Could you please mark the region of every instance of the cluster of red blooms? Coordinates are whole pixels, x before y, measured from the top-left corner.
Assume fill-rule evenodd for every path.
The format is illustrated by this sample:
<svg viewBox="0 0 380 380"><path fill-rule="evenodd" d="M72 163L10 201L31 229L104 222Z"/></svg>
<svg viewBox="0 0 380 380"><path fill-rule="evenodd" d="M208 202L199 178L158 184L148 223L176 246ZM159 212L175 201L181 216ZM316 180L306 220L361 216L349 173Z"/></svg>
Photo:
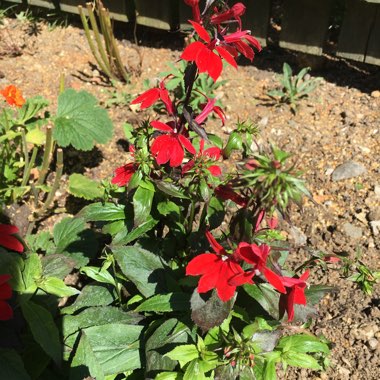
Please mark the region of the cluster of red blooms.
<svg viewBox="0 0 380 380"><path fill-rule="evenodd" d="M237 286L245 284L253 284L253 276L263 276L275 289L281 293L280 298L280 314L283 315L286 309L288 317L288 321L292 321L294 317L294 304L306 305L306 298L304 292L307 285L306 281L309 275L308 270L299 278L293 278L279 275L267 267L267 260L270 253L270 247L265 244L259 245L241 242L232 254L228 254L224 248L217 242L210 232L206 232L206 236L215 253L204 253L197 256L188 263L185 274L193 276L201 276L198 283L197 292L204 293L216 288L218 296L221 300L225 302L229 300L234 296ZM242 261L252 266L249 270L244 271L241 265Z"/></svg>
<svg viewBox="0 0 380 380"><path fill-rule="evenodd" d="M213 27L215 36L211 36L203 24L199 7L199 0L185 0L185 3L192 7L194 21L190 21L200 39L187 46L180 59L194 63L199 73L208 73L215 82L219 77L223 69L222 59L237 68L236 58L240 53L252 61L254 57L254 48L260 52L261 48L257 40L250 35L250 31L241 29L240 17L245 11L245 6L241 3L237 3L229 9L220 11L216 7L213 14L209 17L208 24ZM195 158L208 158L215 161L219 159L220 155L218 148L212 147L203 151L204 142L201 142L201 147L198 154L189 138L188 128L185 126L183 118L179 117L176 107L170 98L163 79L157 88L149 89L133 100L131 104L140 104L140 109L145 109L162 100L171 120L166 123L156 120L149 124L160 133L150 145L150 150L158 165L168 164L172 167L182 166L186 151L194 157L182 168L183 175L193 166ZM116 169L112 183L122 186L127 185L133 174L138 169L139 163L129 163ZM215 105L216 99L207 99L207 103L203 107L202 111L193 119L198 125L202 125L210 114L214 111L224 123L225 117L223 111ZM209 165L208 170L213 176L221 175L221 169L216 165ZM227 33L232 21L239 26L233 33Z"/></svg>
<svg viewBox="0 0 380 380"><path fill-rule="evenodd" d="M5 98L6 102L10 105L18 107L22 107L24 105L25 101L20 90L16 87L14 85L10 85L1 90L0 89L0 94Z"/></svg>
<svg viewBox="0 0 380 380"><path fill-rule="evenodd" d="M8 282L12 277L8 274L0 274L0 321L8 320L13 317L13 310L7 302L12 296L12 289ZM24 248L20 241L13 235L19 232L18 228L14 226L4 224L0 224L0 246L4 247L12 251L15 251L21 253L23 252Z"/></svg>

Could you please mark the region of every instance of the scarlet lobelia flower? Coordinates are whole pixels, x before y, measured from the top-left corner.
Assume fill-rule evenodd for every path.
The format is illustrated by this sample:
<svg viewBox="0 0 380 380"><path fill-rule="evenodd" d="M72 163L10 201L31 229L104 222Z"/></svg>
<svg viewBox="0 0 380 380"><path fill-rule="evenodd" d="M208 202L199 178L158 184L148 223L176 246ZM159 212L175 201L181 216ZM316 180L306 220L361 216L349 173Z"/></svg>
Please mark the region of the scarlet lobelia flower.
<svg viewBox="0 0 380 380"><path fill-rule="evenodd" d="M13 316L13 311L9 304L6 301L12 297L12 290L11 286L7 283L10 280L11 276L7 274L3 274L5 275L0 275L0 321L10 320Z"/></svg>
<svg viewBox="0 0 380 380"><path fill-rule="evenodd" d="M222 125L226 124L225 123L225 114L223 110L218 106L214 106L217 100L216 98L207 98L207 103L204 105L202 110L200 114L194 119L198 124L202 124L207 118L208 116L211 112L215 112L219 117L222 121Z"/></svg>
<svg viewBox="0 0 380 380"><path fill-rule="evenodd" d="M199 37L205 42L196 41L187 46L180 58L189 61L194 61L200 73L207 72L215 82L220 75L223 67L222 58L226 60L233 67L237 68L237 64L235 60L239 52L252 61L254 57L254 51L250 45L254 46L257 50L261 51L261 46L257 40L251 36L248 30L240 31L227 35L225 29L219 33L217 38L212 39L206 29L198 23L193 21L189 21L193 26ZM215 49L218 54L214 53Z"/></svg>
<svg viewBox="0 0 380 380"><path fill-rule="evenodd" d="M170 115L174 115L174 107L172 102L170 99L168 91L165 86L164 81L161 81L158 88L153 88L146 91L140 95L130 103L132 104L140 104L140 108L143 109L148 108L154 104L157 100L161 99L165 105L165 106Z"/></svg>
<svg viewBox="0 0 380 380"><path fill-rule="evenodd" d="M204 253L197 256L189 262L186 268L186 275L195 276L202 276L199 280L197 289L198 293L205 293L215 288L219 297L223 302L230 300L234 295L237 286L229 284L230 279L243 272L243 270L239 264L234 254L232 255L228 255L224 248L218 243L209 231L207 231L206 236L215 253Z"/></svg>
<svg viewBox="0 0 380 380"><path fill-rule="evenodd" d="M201 21L201 17L199 5L199 0L184 0L185 4L190 6L192 9L193 17L194 21L199 22Z"/></svg>
<svg viewBox="0 0 380 380"><path fill-rule="evenodd" d="M124 186L128 184L131 178L136 171L138 166L139 165L133 162L127 164L120 167L115 170L115 175L112 180L111 182L112 184L116 184L121 187L122 186ZM134 153L135 149L133 145L129 145L129 150L132 155L134 155Z"/></svg>
<svg viewBox="0 0 380 380"><path fill-rule="evenodd" d="M259 246L255 244L250 244L243 242L238 245L237 255L247 263L252 265L252 269L249 270L235 277L230 281L235 285L241 285L245 283L253 283L252 278L255 274L260 274L262 273L269 283L277 290L282 293L286 293L285 287L282 281L282 277L278 275L271 270L266 266L267 259L269 255L270 251L270 247L265 244Z"/></svg>
<svg viewBox="0 0 380 380"><path fill-rule="evenodd" d="M21 253L25 250L23 244L15 237L11 235L13 235L19 232L18 228L15 226L3 224L0 224L0 246L2 246L10 250L15 251Z"/></svg>
<svg viewBox="0 0 380 380"><path fill-rule="evenodd" d="M237 204L243 207L246 207L248 203L248 200L236 192L228 185L220 185L216 187L214 191L217 197L222 199L225 200L231 200Z"/></svg>
<svg viewBox="0 0 380 380"><path fill-rule="evenodd" d="M294 316L294 304L306 305L307 300L304 292L307 285L306 281L309 276L309 271L307 271L299 277L301 278L281 277L282 282L286 289L286 294L281 294L279 303L280 311L280 318L284 315L285 310L287 311L288 319L289 323L293 320Z"/></svg>
<svg viewBox="0 0 380 380"><path fill-rule="evenodd" d="M10 85L1 90L0 89L0 94L4 96L6 101L10 105L14 105L17 107L21 107L24 105L25 101L20 90L15 86L14 85Z"/></svg>
<svg viewBox="0 0 380 380"><path fill-rule="evenodd" d="M176 167L181 165L184 157L184 149L185 149L192 154L196 154L196 150L189 140L182 134L177 132L176 128L173 128L169 125L156 120L151 122L152 127L165 133L165 134L156 137L151 147L151 152L155 157L158 164L161 165L169 162L170 167Z"/></svg>
<svg viewBox="0 0 380 380"><path fill-rule="evenodd" d="M211 160L209 159L218 160L221 156L221 149L216 147L211 147L205 150L204 149L204 141L203 138L200 142L200 147L199 152L197 156L199 162L198 166L200 170L204 168L210 172L214 176L220 176L222 173L221 168L217 165L209 165L207 161ZM184 174L193 168L196 164L196 160L192 159L185 164L182 169L182 174Z"/></svg>
<svg viewBox="0 0 380 380"><path fill-rule="evenodd" d="M218 14L214 14L211 18L211 24L219 25L220 24L224 22L227 22L233 19L237 20L239 24L240 29L241 27L241 21L240 16L241 16L245 13L246 7L241 3L236 3L228 10L224 12Z"/></svg>

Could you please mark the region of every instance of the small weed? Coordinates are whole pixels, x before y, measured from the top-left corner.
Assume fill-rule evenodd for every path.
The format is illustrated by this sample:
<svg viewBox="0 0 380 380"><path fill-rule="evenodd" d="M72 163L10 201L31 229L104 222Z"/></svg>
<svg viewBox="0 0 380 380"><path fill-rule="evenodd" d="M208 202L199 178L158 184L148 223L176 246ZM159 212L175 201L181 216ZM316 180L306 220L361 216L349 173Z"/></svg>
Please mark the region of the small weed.
<svg viewBox="0 0 380 380"><path fill-rule="evenodd" d="M108 98L104 103L105 108L110 108L114 106L125 106L129 104L132 100L132 98L133 98L131 94L124 91L119 91L117 89L113 90L107 91Z"/></svg>
<svg viewBox="0 0 380 380"><path fill-rule="evenodd" d="M285 103L290 105L292 112L296 113L297 109L298 101L303 98L308 96L312 92L316 89L320 82L321 78L316 78L312 79L307 75L310 70L309 67L304 68L294 77L291 67L287 63L283 63L283 74L280 78L279 81L282 87L267 92L267 95L273 99L281 103Z"/></svg>

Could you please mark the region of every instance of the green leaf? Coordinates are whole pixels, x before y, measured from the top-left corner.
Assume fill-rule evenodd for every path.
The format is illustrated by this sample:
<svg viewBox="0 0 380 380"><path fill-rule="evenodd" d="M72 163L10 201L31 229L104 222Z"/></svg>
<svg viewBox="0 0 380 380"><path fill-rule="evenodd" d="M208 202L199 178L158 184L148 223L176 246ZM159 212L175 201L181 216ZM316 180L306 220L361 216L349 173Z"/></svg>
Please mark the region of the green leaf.
<svg viewBox="0 0 380 380"><path fill-rule="evenodd" d="M56 224L53 230L53 234L54 242L56 246L56 253L61 253L72 243L79 239L79 235L85 228L85 223L82 219L78 218L68 218L63 219L60 223Z"/></svg>
<svg viewBox="0 0 380 380"><path fill-rule="evenodd" d="M97 105L97 99L92 95L85 91L78 92L72 89L68 89L59 95L57 113L54 122L55 126L53 130L53 137L61 147L66 147L70 145L79 150L91 150L96 143L106 144L112 137L113 133L113 125L106 111Z"/></svg>
<svg viewBox="0 0 380 380"><path fill-rule="evenodd" d="M314 305L318 304L321 299L328 293L337 292L337 288L325 285L310 285L305 291L306 299L307 297L308 304Z"/></svg>
<svg viewBox="0 0 380 380"><path fill-rule="evenodd" d="M47 255L41 258L41 262L43 267L43 277L54 277L58 278L63 279L72 271L75 266L75 261L61 254L55 254L51 255Z"/></svg>
<svg viewBox="0 0 380 380"><path fill-rule="evenodd" d="M93 200L97 198L102 198L104 194L104 189L100 187L99 183L81 174L74 173L69 178L69 186L68 191L71 195L88 200Z"/></svg>
<svg viewBox="0 0 380 380"><path fill-rule="evenodd" d="M42 145L44 144L46 140L46 136L44 132L42 131L37 127L33 129L26 134L26 141L29 143L36 145Z"/></svg>
<svg viewBox="0 0 380 380"><path fill-rule="evenodd" d="M200 327L204 331L206 331L213 327L221 324L229 315L234 303L234 298L226 302L222 302L214 290L210 296L206 294L200 295L197 291L197 289L195 289L191 297L191 317L195 324Z"/></svg>
<svg viewBox="0 0 380 380"><path fill-rule="evenodd" d="M114 301L114 296L106 286L93 284L89 284L82 289L81 293L77 298L73 304L60 310L62 314L71 314L80 309L91 306L106 306L110 304Z"/></svg>
<svg viewBox="0 0 380 380"><path fill-rule="evenodd" d="M183 380L195 380L193 379L202 380L207 380L207 379L202 369L202 367L199 360L194 360L190 362L190 363L187 367L184 375Z"/></svg>
<svg viewBox="0 0 380 380"><path fill-rule="evenodd" d="M105 325L111 323L125 324L126 325L137 324L144 318L136 313L131 313L125 312L118 308L111 306L100 306L98 307L90 307L83 310L82 312L75 315L65 315L63 318L63 326L62 330L65 341L65 345L72 347L75 345L76 338L79 331L89 327Z"/></svg>
<svg viewBox="0 0 380 380"><path fill-rule="evenodd" d="M289 351L285 353L287 354L282 355L282 360L286 362L289 365L297 367L314 369L315 370L320 370L322 369L317 360L313 357L304 353L297 352L291 351Z"/></svg>
<svg viewBox="0 0 380 380"><path fill-rule="evenodd" d="M165 200L165 201L158 203L157 208L158 211L161 215L166 216L170 215L172 220L173 218L178 220L178 215L180 215L180 207L175 203L169 200Z"/></svg>
<svg viewBox="0 0 380 380"><path fill-rule="evenodd" d="M328 345L322 342L316 337L309 335L298 334L284 337L283 337L278 344L277 348L282 349L285 351L291 351L303 353L312 352L316 353L317 352L322 352L328 354L330 351Z"/></svg>
<svg viewBox="0 0 380 380"><path fill-rule="evenodd" d="M101 221L114 221L121 220L125 218L124 210L125 206L107 202L104 203L98 202L89 205L85 207L79 212L78 216L82 218L87 222L94 221L92 222Z"/></svg>
<svg viewBox="0 0 380 380"><path fill-rule="evenodd" d="M150 214L154 195L154 191L140 185L137 189L133 197L134 221L134 226L138 226L143 223L147 221Z"/></svg>
<svg viewBox="0 0 380 380"><path fill-rule="evenodd" d="M20 304L24 316L30 328L34 338L43 349L49 357L51 357L57 365L60 365L62 358L61 346L57 327L50 312L43 307L25 298Z"/></svg>
<svg viewBox="0 0 380 380"><path fill-rule="evenodd" d="M43 279L43 281L38 284L38 287L50 294L56 295L58 297L69 297L75 295L80 294L80 291L72 287L67 286L61 279L53 277L48 277Z"/></svg>
<svg viewBox="0 0 380 380"><path fill-rule="evenodd" d="M25 286L25 290L28 290L29 293L33 293L36 289L37 285L36 284L37 280L41 278L42 274L42 265L39 257L37 253L32 253L27 256L25 263L24 269L22 273L23 278Z"/></svg>
<svg viewBox="0 0 380 380"><path fill-rule="evenodd" d="M18 116L18 124L24 124L28 121L36 116L41 110L49 105L49 101L41 96L34 96L36 97L28 98L23 106L19 109Z"/></svg>
<svg viewBox="0 0 380 380"><path fill-rule="evenodd" d="M114 323L106 325L90 327L83 330L87 337L88 341L97 360L105 375L111 375L136 369L141 367L139 348L139 341L143 326L131 325Z"/></svg>
<svg viewBox="0 0 380 380"><path fill-rule="evenodd" d="M80 272L85 274L89 277L98 282L103 283L110 284L114 286L115 286L115 281L111 274L104 268L92 267L82 267L80 271Z"/></svg>
<svg viewBox="0 0 380 380"><path fill-rule="evenodd" d="M0 349L0 379L9 380L32 380L28 374L25 370L24 365L22 360L15 350Z"/></svg>
<svg viewBox="0 0 380 380"><path fill-rule="evenodd" d="M182 380L183 378L184 377L180 374L176 372L160 372L155 378L155 380Z"/></svg>
<svg viewBox="0 0 380 380"><path fill-rule="evenodd" d="M139 225L135 228L130 231L129 231L125 227L122 231L118 232L112 242L113 244L118 245L123 245L128 244L132 242L140 237L153 228L158 222L158 220L153 219L149 214L147 220Z"/></svg>
<svg viewBox="0 0 380 380"><path fill-rule="evenodd" d="M155 181L157 188L165 194L170 196L171 197L185 199L189 199L189 197L184 194L183 190L179 187L178 187L171 182L163 181Z"/></svg>
<svg viewBox="0 0 380 380"><path fill-rule="evenodd" d="M87 378L89 374L90 376L99 380L105 380L104 373L93 351L85 332L82 332L81 337L72 362L70 370L70 380L74 380Z"/></svg>
<svg viewBox="0 0 380 380"><path fill-rule="evenodd" d="M276 369L276 362L273 360L268 360L266 364L264 372L264 377L262 377L266 380L277 380Z"/></svg>
<svg viewBox="0 0 380 380"><path fill-rule="evenodd" d="M112 249L114 256L124 275L135 284L139 291L146 297L150 297L158 293L165 293L166 285L164 265L162 259L153 253L138 247L132 246L127 246L125 247L113 247Z"/></svg>
<svg viewBox="0 0 380 380"><path fill-rule="evenodd" d="M159 294L152 297L148 299L138 306L134 311L141 312L143 311L148 312L162 312L181 311L185 311L189 310L190 304L190 296L185 293L171 293L167 294Z"/></svg>
<svg viewBox="0 0 380 380"><path fill-rule="evenodd" d="M12 276L9 282L13 290L20 292L25 291L25 286L22 273L22 269L24 266L24 262L20 254L16 252L11 252L4 249L0 246L0 266L2 273L6 273Z"/></svg>
<svg viewBox="0 0 380 380"><path fill-rule="evenodd" d="M182 368L189 362L199 357L199 353L197 347L193 344L188 344L186 345L180 345L176 347L171 351L170 352L165 354L165 356L169 357L170 359L179 361L181 368Z"/></svg>

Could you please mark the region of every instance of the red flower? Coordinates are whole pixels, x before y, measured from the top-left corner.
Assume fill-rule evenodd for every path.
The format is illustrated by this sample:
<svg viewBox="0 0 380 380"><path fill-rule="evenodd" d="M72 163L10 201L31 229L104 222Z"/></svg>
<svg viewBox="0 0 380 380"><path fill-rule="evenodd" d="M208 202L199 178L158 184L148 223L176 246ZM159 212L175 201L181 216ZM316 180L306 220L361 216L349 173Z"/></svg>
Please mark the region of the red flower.
<svg viewBox="0 0 380 380"><path fill-rule="evenodd" d="M129 163L125 165L120 167L115 170L115 175L112 180L112 184L116 184L121 187L122 186L124 186L128 184L131 178L136 171L136 165L133 163Z"/></svg>
<svg viewBox="0 0 380 380"><path fill-rule="evenodd" d="M216 98L212 99L208 98L208 101L206 105L204 105L202 110L200 114L194 119L198 124L202 124L206 119L210 113L214 111L219 117L222 121L222 125L224 125L225 121L225 115L223 111L219 106L215 106L215 104L217 100Z"/></svg>
<svg viewBox="0 0 380 380"><path fill-rule="evenodd" d="M198 166L200 169L204 167L207 170L214 176L220 176L222 173L220 167L216 165L207 165L209 159L218 160L221 156L221 149L216 147L211 147L205 150L204 150L204 141L203 138L200 142L200 147L199 152L197 156L199 162ZM182 174L184 174L190 170L195 166L196 162L194 159L188 162L183 166L182 170Z"/></svg>
<svg viewBox="0 0 380 380"><path fill-rule="evenodd" d="M243 242L239 244L237 252L238 257L242 259L249 264L253 266L251 270L248 271L241 275L236 276L232 281L235 285L241 285L245 283L252 283L252 277L256 274L262 273L269 283L277 290L282 293L286 293L286 290L282 281L282 277L278 275L271 270L266 266L267 259L270 252L270 247L264 244L259 246L255 244L250 244Z"/></svg>
<svg viewBox="0 0 380 380"><path fill-rule="evenodd" d="M13 316L13 311L12 309L6 301L12 297L12 289L8 283L6 283L10 280L11 276L7 274L3 274L5 275L0 275L0 321L10 320Z"/></svg>
<svg viewBox="0 0 380 380"><path fill-rule="evenodd" d="M0 89L0 94L4 96L6 100L9 105L14 105L17 107L22 107L25 102L25 100L22 95L21 91L16 87L14 85L10 85L1 90Z"/></svg>
<svg viewBox="0 0 380 380"><path fill-rule="evenodd" d="M161 99L165 105L167 110L170 114L174 114L174 108L169 96L168 90L166 89L163 81L161 81L159 87L147 90L131 102L131 104L141 104L140 107L141 109L145 109L153 105L157 100Z"/></svg>
<svg viewBox="0 0 380 380"><path fill-rule="evenodd" d="M201 21L201 16L199 6L199 0L184 0L185 4L190 6L192 9L193 17L194 21L199 22Z"/></svg>
<svg viewBox="0 0 380 380"><path fill-rule="evenodd" d="M243 197L239 194L232 190L233 189L229 186L224 185L220 185L214 189L215 193L219 198L220 198L224 200L231 200L237 204L243 207L246 207L248 203L247 199Z"/></svg>
<svg viewBox="0 0 380 380"><path fill-rule="evenodd" d="M233 19L237 20L239 24L239 25L241 29L241 21L240 16L241 16L245 13L246 7L241 3L236 3L228 10L222 13L218 14L214 14L211 18L211 24L219 25L220 24L224 22L227 22Z"/></svg>
<svg viewBox="0 0 380 380"><path fill-rule="evenodd" d="M215 253L204 253L197 256L189 262L186 268L186 275L196 276L201 275L197 289L198 293L205 293L215 288L220 299L225 302L231 299L235 295L236 286L229 283L230 279L243 272L241 267L236 260L234 255L228 255L222 246L216 242L215 238L207 230L206 236Z"/></svg>
<svg viewBox="0 0 380 380"><path fill-rule="evenodd" d="M15 251L21 253L25 250L23 244L15 237L11 235L18 233L19 231L17 227L9 225L4 224L0 224L0 246L2 246L13 251Z"/></svg>
<svg viewBox="0 0 380 380"><path fill-rule="evenodd" d="M158 164L161 165L166 163L170 160L169 165L172 167L176 167L181 165L184 157L184 148L192 154L196 154L196 150L188 139L183 135L179 133L174 129L167 124L163 123L159 121L152 121L151 124L154 128L164 132L166 132L166 134L157 137L154 141L151 147L151 152L155 157Z"/></svg>
<svg viewBox="0 0 380 380"><path fill-rule="evenodd" d="M280 306L280 316L284 315L285 310L287 311L288 319L289 323L293 320L294 316L294 304L306 305L307 300L306 299L304 292L307 285L306 282L309 276L309 271L307 271L299 277L301 278L281 277L281 279L283 284L286 288L286 294L281 294L279 306Z"/></svg>

